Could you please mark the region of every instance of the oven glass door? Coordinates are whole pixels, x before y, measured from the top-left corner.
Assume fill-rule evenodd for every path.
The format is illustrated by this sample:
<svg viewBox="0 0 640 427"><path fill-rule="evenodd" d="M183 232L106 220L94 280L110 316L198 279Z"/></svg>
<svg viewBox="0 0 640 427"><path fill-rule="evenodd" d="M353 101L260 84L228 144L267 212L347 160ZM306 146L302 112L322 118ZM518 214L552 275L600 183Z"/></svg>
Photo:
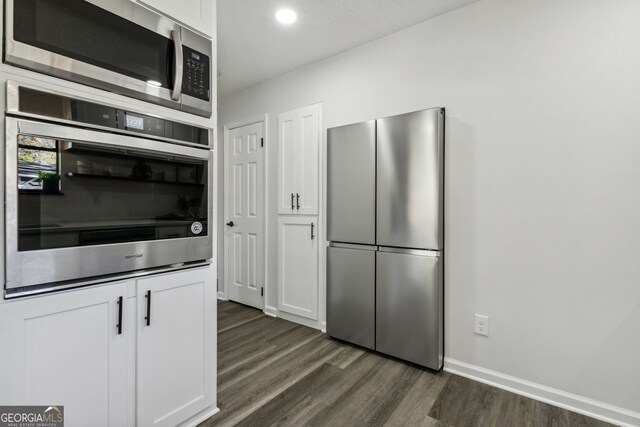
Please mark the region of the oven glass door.
<svg viewBox="0 0 640 427"><path fill-rule="evenodd" d="M210 194L213 169L212 152L207 149L183 146L159 141L28 120L6 117L5 183L6 205L6 289L48 284L59 286L64 282L211 259L212 243L209 220L213 211Z"/></svg>
<svg viewBox="0 0 640 427"><path fill-rule="evenodd" d="M172 40L157 33L107 11L84 0L14 0L13 37L16 41L127 76L150 84L171 90L173 86L172 78L174 58L174 46Z"/></svg>
<svg viewBox="0 0 640 427"><path fill-rule="evenodd" d="M85 141L49 136L34 132L17 132L17 229L17 250L23 251L181 238L207 235L208 175L208 161L204 159Z"/></svg>

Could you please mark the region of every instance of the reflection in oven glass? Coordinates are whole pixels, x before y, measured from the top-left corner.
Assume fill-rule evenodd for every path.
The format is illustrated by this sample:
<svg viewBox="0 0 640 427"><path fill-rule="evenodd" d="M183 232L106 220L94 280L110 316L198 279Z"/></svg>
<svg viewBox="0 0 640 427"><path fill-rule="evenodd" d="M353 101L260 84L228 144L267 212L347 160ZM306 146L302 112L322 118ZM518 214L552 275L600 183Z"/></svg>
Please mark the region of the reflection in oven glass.
<svg viewBox="0 0 640 427"><path fill-rule="evenodd" d="M73 142L20 134L18 138L18 251L193 237L192 224L198 222L203 224L198 236L207 236L207 161L198 160L129 149L125 150L88 143Z"/></svg>

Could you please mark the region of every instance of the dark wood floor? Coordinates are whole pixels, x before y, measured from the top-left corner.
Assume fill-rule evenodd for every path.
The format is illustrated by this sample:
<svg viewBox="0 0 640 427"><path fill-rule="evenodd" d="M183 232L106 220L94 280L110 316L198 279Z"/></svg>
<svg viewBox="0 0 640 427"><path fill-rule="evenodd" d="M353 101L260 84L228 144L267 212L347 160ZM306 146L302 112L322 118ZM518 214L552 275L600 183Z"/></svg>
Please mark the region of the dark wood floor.
<svg viewBox="0 0 640 427"><path fill-rule="evenodd" d="M261 311L230 302L218 302L218 397L220 412L198 426L351 426L370 425L405 426L608 426L608 424L471 380L444 372L437 373L334 340L319 331L280 319L265 316Z"/></svg>

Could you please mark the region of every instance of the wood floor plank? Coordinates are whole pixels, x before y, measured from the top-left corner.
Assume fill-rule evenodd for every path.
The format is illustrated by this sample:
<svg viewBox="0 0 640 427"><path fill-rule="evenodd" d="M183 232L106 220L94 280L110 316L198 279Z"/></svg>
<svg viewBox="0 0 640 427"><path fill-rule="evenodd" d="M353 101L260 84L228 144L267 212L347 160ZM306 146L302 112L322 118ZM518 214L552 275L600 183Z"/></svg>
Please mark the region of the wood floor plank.
<svg viewBox="0 0 640 427"><path fill-rule="evenodd" d="M353 362L349 366L343 370L343 374L336 378L334 382L324 387L317 387L314 394L318 400L327 406L331 406L349 391L353 388L355 384L359 381L370 371L374 369L381 361L376 355L370 352L365 352Z"/></svg>
<svg viewBox="0 0 640 427"><path fill-rule="evenodd" d="M330 338L316 330L280 319L266 316L258 310L230 302L218 301L218 396L220 413L201 423L200 427L223 426L357 426L366 425L395 427L408 426L441 427L489 426L546 427L605 427L609 424L468 379L443 372L437 373Z"/></svg>
<svg viewBox="0 0 640 427"><path fill-rule="evenodd" d="M270 425L274 424L278 425L285 422L294 422L293 419L298 419L300 412L317 402L313 398L314 389L328 382L332 381L343 372L338 368L329 363L325 363L283 391L238 424L240 426Z"/></svg>
<svg viewBox="0 0 640 427"><path fill-rule="evenodd" d="M297 325L292 326L288 325L284 330L281 326L273 324L265 326L256 337L245 337L239 341L223 344L224 350L219 351L219 369L222 372L232 366L236 366L240 363L247 362L257 354L267 351L285 351L289 348L297 343L320 333L317 331ZM263 358L269 355L263 354Z"/></svg>
<svg viewBox="0 0 640 427"><path fill-rule="evenodd" d="M298 427L307 425L307 420L312 419L317 414L327 408L323 402L318 401L311 396L308 396L285 415L270 425L274 427Z"/></svg>
<svg viewBox="0 0 640 427"><path fill-rule="evenodd" d="M330 407L314 416L309 422L311 426L334 425L355 425L359 422L376 421L377 417L384 418L386 413L390 412L386 405L387 400L393 405L398 393L394 388L394 384L406 382L407 372L416 369L408 365L391 359L381 358L376 366L368 371L336 400ZM372 416L373 420L367 420Z"/></svg>
<svg viewBox="0 0 640 427"><path fill-rule="evenodd" d="M335 366L339 367L340 369L344 369L361 356L365 351L364 349L358 347L352 346L347 346L338 356L329 362Z"/></svg>
<svg viewBox="0 0 640 427"><path fill-rule="evenodd" d="M264 357L251 359L250 361L237 366L218 376L219 391L223 391L227 388L265 368L277 363L281 363L281 359L286 358L290 353L295 351L312 341L317 340L318 335L313 334L301 340L294 341L285 349L275 346L271 347L264 352Z"/></svg>
<svg viewBox="0 0 640 427"><path fill-rule="evenodd" d="M227 363L229 359L236 360L240 359L247 355L251 355L253 352L258 351L264 346L269 344L271 340L286 334L290 331L296 329L300 329L299 325L291 324L291 322L276 322L275 319L263 317L244 325L241 329L229 330L219 335L218 344L219 362Z"/></svg>
<svg viewBox="0 0 640 427"><path fill-rule="evenodd" d="M473 426L490 425L489 422L491 406L499 389L458 376L452 376L447 383L433 405L428 415L446 424L463 427L468 426Z"/></svg>
<svg viewBox="0 0 640 427"><path fill-rule="evenodd" d="M261 406L265 404L284 390L323 364L341 350L340 346L326 339L323 335L318 335L310 341L279 359L277 363L270 364L267 368L262 370L259 374L246 376L225 389L219 392L219 401L221 405L221 413L215 417L216 425L235 425Z"/></svg>
<svg viewBox="0 0 640 427"><path fill-rule="evenodd" d="M436 420L428 416L430 409L451 376L445 372L433 373L424 369L419 375L418 379L408 392L403 400L385 423L386 426L393 427L398 427L408 425L426 425L433 424Z"/></svg>

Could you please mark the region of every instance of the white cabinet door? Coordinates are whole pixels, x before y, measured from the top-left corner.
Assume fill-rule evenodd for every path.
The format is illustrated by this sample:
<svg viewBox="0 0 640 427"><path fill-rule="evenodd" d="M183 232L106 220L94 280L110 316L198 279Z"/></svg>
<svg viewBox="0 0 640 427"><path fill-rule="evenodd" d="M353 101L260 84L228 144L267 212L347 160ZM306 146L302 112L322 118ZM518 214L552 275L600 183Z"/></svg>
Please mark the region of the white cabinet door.
<svg viewBox="0 0 640 427"><path fill-rule="evenodd" d="M143 6L153 10L187 27L211 38L214 34L214 0L132 0L133 1Z"/></svg>
<svg viewBox="0 0 640 427"><path fill-rule="evenodd" d="M294 214L315 215L319 214L319 174L321 123L321 103L279 114L279 184L278 195L279 199L278 214Z"/></svg>
<svg viewBox="0 0 640 427"><path fill-rule="evenodd" d="M296 193L300 195L297 201L297 213L304 215L318 215L319 188L320 130L320 109L319 104L303 108L299 110L299 137L297 145L296 175L297 189Z"/></svg>
<svg viewBox="0 0 640 427"><path fill-rule="evenodd" d="M287 216L281 216L279 220L278 294L278 310L315 320L317 320L318 304L318 250L317 217Z"/></svg>
<svg viewBox="0 0 640 427"><path fill-rule="evenodd" d="M294 112L279 115L279 164L278 197L279 202L278 207L278 214L292 214L296 212L295 206L296 180L297 166L296 162L298 161L296 150L296 133L297 129L296 122L297 116Z"/></svg>
<svg viewBox="0 0 640 427"><path fill-rule="evenodd" d="M216 382L215 373L216 306L214 271L207 267L156 276L138 280L138 321L137 374L138 426L175 426L209 407L214 407Z"/></svg>
<svg viewBox="0 0 640 427"><path fill-rule="evenodd" d="M135 328L131 314L135 312L135 298L127 298L127 282L122 282L102 286L8 302L0 304L0 340L3 349L0 353L0 401L4 405L64 405L65 426L134 426L133 405L135 393L128 378L132 376L135 362ZM123 319L120 332L118 326L121 306L123 311Z"/></svg>

